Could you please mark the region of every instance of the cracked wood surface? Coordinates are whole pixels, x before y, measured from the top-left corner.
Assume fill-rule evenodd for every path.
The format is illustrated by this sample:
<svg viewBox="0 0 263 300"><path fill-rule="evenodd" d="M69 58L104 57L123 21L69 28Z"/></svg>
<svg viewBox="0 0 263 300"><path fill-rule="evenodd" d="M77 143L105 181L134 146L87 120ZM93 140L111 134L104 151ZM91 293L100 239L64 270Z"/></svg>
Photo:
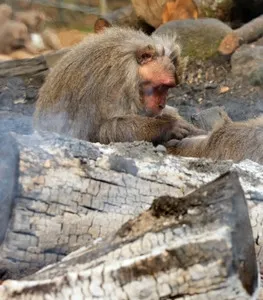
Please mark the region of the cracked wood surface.
<svg viewBox="0 0 263 300"><path fill-rule="evenodd" d="M0 287L0 296L1 300L22 299L26 300L43 299L139 299L252 299L258 291L258 273L254 245L245 197L237 176L236 172L229 172L184 198L177 198L166 196L155 199L150 209L144 212L138 217L126 223L114 234L109 236L100 242L95 242L87 248L72 253L58 264L47 267L33 275L20 281L5 281Z"/></svg>
<svg viewBox="0 0 263 300"><path fill-rule="evenodd" d="M58 261L70 252L87 245L95 239L105 237L116 230L129 219L137 215L150 206L155 196L166 195L180 197L188 194L200 186L213 180L219 175L229 170L236 170L239 174L241 183L248 203L258 260L263 262L262 244L263 202L263 166L249 161L234 164L230 161L224 162L212 162L211 160L173 157L155 149L149 143L131 143L114 144L107 146L54 136L41 137L37 134L29 136L14 135L19 151L19 161L12 167L19 166L18 188L10 218L1 219L1 228L7 228L5 238L1 243L0 254L0 270L1 278L17 278L33 272L48 264Z"/></svg>

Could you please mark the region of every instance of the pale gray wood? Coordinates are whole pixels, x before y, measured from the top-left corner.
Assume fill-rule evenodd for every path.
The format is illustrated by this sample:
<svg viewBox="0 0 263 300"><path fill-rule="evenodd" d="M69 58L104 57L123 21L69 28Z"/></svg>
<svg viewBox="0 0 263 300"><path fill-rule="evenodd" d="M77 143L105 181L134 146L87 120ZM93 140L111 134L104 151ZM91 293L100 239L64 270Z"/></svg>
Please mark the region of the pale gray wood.
<svg viewBox="0 0 263 300"><path fill-rule="evenodd" d="M209 182L228 170L235 170L239 173L241 182L248 203L258 260L263 261L262 247L263 243L262 233L263 215L263 166L249 161L234 164L230 161L218 162L202 159L184 158L168 156L162 152L158 152L150 143L125 143L113 144L108 146L55 136L47 136L43 138L36 134L31 136L15 136L19 150L19 189L15 199L16 205L13 210L6 232L5 239L0 246L0 273L4 274L3 278L18 278L39 269L45 265L56 262L66 255L82 246L86 246L97 238L105 237L116 230L129 219L137 215L150 206L154 198L165 194L170 196L181 197L188 194L205 183Z"/></svg>
<svg viewBox="0 0 263 300"><path fill-rule="evenodd" d="M95 242L90 247L74 252L60 263L46 268L20 282L12 281L5 281L0 287L0 296L2 300L22 299L26 300L45 299L104 299L152 299L252 299L258 291L258 273L253 241L246 201L236 172L226 174L184 198L179 199L167 196L155 199L150 210L144 212L139 217L124 224L120 230L100 242Z"/></svg>

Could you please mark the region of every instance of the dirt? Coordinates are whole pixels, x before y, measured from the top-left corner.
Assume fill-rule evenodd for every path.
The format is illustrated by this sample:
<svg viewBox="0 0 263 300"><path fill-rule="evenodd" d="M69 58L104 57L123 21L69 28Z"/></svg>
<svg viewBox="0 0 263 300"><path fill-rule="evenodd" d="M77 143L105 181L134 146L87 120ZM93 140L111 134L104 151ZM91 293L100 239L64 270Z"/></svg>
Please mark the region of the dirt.
<svg viewBox="0 0 263 300"><path fill-rule="evenodd" d="M186 73L186 81L179 86L171 90L168 97L168 103L173 106L177 107L180 114L188 120L190 121L193 115L202 110L215 106L223 107L230 117L235 121L245 120L251 118L253 118L263 113L263 89L260 87L252 87L245 79L234 77L231 73L231 68L228 60L221 60L219 61L197 62L188 66Z"/></svg>

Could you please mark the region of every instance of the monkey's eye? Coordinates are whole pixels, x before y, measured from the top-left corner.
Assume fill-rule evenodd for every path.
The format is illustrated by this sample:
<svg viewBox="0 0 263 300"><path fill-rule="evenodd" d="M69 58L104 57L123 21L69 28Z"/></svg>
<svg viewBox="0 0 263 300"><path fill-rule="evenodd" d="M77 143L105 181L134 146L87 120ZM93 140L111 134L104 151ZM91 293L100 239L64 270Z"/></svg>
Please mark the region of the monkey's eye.
<svg viewBox="0 0 263 300"><path fill-rule="evenodd" d="M155 51L152 46L149 45L142 49L137 50L136 53L136 58L138 63L142 65L143 64L147 63L153 59L156 54Z"/></svg>
<svg viewBox="0 0 263 300"><path fill-rule="evenodd" d="M144 53L144 55L143 53L141 57L142 59L143 60L148 60L152 58L152 55L149 53Z"/></svg>

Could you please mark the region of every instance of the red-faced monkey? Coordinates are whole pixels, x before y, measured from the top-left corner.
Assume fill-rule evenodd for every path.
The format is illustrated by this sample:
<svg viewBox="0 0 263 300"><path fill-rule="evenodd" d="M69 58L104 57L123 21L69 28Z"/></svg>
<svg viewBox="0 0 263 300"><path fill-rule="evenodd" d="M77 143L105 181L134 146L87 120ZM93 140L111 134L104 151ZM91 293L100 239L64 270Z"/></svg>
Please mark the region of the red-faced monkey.
<svg viewBox="0 0 263 300"><path fill-rule="evenodd" d="M50 49L53 50L58 50L62 48L60 41L54 30L50 28L46 28L46 22L48 19L46 15L42 12L34 10L28 10L30 11L17 12L13 15L15 20L22 23L26 25L31 39L31 45L32 45L31 49L27 49L31 52L36 52Z"/></svg>
<svg viewBox="0 0 263 300"><path fill-rule="evenodd" d="M40 91L34 118L36 127L69 135L81 139L104 143L143 140L159 143L174 138L180 139L186 136L198 134L202 132L179 117L175 110L166 106L166 99L169 88L178 84L183 67L180 58L180 48L172 41L157 36L153 37L148 36L141 32L126 28L111 27L101 33L93 35L76 46L57 63L47 77L45 82Z"/></svg>
<svg viewBox="0 0 263 300"><path fill-rule="evenodd" d="M259 163L263 164L263 116L253 119L241 122L233 122L229 119L225 117L224 123L216 126L214 130L208 135L186 138L180 141L171 140L167 143L168 153L176 155L191 157L203 157L223 160L230 159L236 162L246 159L249 159Z"/></svg>
<svg viewBox="0 0 263 300"><path fill-rule="evenodd" d="M7 21L1 26L0 31L0 53L5 54L10 54L13 50L20 49L24 47L25 47L29 40L29 37L27 27L23 24L12 20L8 20L10 21Z"/></svg>

